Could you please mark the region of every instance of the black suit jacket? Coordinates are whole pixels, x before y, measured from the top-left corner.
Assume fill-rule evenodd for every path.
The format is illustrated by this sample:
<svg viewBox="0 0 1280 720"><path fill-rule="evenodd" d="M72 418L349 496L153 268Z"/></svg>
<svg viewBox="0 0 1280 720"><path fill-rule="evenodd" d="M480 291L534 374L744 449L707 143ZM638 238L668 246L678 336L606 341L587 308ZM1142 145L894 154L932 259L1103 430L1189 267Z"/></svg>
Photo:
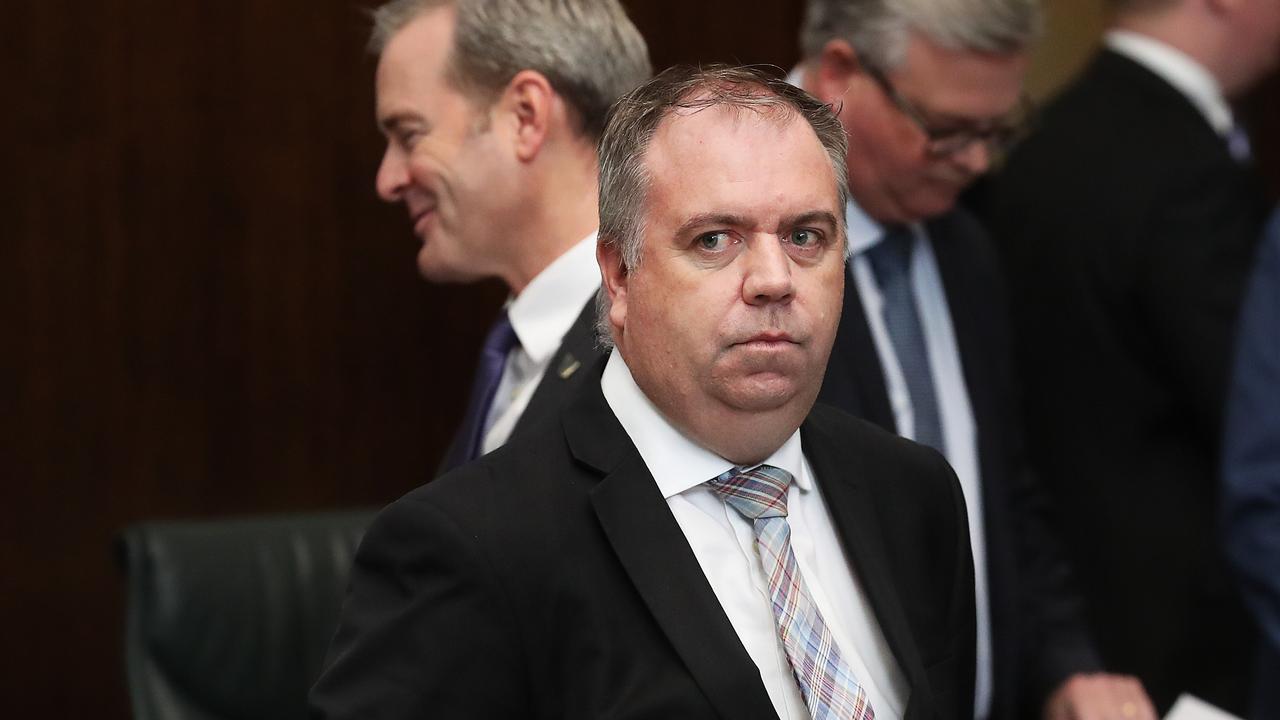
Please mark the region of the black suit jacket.
<svg viewBox="0 0 1280 720"><path fill-rule="evenodd" d="M1239 714L1243 709L1253 633L1227 575L1214 530L1215 479L1232 333L1244 281L1267 209L1254 176L1230 158L1225 143L1187 99L1153 73L1119 54L1104 50L1078 82L1044 112L1040 129L1015 151L992 189L992 228L1007 257L1020 363L1026 377L1029 447L1066 522L1066 540L1087 597L1089 613L1108 667L1139 675L1160 709L1167 708L1179 692L1191 691Z"/></svg>
<svg viewBox="0 0 1280 720"><path fill-rule="evenodd" d="M317 718L723 718L730 720L776 717L757 668L744 649L641 457L608 407L598 386L602 362L560 415L560 419L408 495L382 511L357 552L350 592L328 664L311 695ZM801 429L802 439L848 557L910 687L906 718L969 718L972 712L973 582L963 499L953 474L940 456L830 408L815 408Z"/></svg>
<svg viewBox="0 0 1280 720"><path fill-rule="evenodd" d="M586 304L562 340L528 404L513 428L509 441L521 437L531 429L555 418L562 405L589 373L585 372L603 352L597 340L595 303L594 296ZM436 470L436 477L450 470L452 459L462 452L461 446L466 440L460 427Z"/></svg>
<svg viewBox="0 0 1280 720"><path fill-rule="evenodd" d="M1070 674L1100 670L1099 661L1080 614L1080 603L1047 510L1045 493L1025 463L1002 281L995 252L985 232L971 216L958 209L926 224L926 231L937 260L975 422L982 495L992 641L993 689L991 720L1037 716L1047 694ZM888 398L883 371L855 282L847 278L843 314L820 400L896 432L896 423Z"/></svg>

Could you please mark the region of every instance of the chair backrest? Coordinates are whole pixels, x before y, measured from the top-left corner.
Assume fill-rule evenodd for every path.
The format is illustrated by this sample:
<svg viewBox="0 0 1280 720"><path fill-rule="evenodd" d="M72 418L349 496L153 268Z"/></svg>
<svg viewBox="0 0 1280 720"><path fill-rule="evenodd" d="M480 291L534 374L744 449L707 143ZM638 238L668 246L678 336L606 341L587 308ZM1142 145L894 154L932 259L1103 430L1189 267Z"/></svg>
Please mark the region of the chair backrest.
<svg viewBox="0 0 1280 720"><path fill-rule="evenodd" d="M337 623L354 551L375 511L282 515L215 521L143 523L123 531L118 547L129 585L126 656L131 699L136 720L301 720L307 716L307 694L320 669Z"/></svg>

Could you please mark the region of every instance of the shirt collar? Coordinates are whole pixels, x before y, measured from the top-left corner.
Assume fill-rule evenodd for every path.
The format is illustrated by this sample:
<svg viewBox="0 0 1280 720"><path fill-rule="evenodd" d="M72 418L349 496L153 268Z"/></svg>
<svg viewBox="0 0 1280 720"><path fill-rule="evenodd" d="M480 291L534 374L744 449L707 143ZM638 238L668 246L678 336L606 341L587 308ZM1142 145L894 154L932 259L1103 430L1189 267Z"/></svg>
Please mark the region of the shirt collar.
<svg viewBox="0 0 1280 720"><path fill-rule="evenodd" d="M1218 82L1205 67L1183 52L1161 41L1132 31L1112 30L1105 35L1105 43L1112 50L1138 63L1160 77L1185 96L1201 113L1217 133L1224 136L1230 132L1234 124L1233 115L1229 105L1223 96Z"/></svg>
<svg viewBox="0 0 1280 720"><path fill-rule="evenodd" d="M647 466L664 498L671 498L715 478L734 467L733 463L696 444L671 425L637 385L620 353L615 350L610 354L601 381L603 395ZM802 473L803 457L798 428L764 463L789 471L802 491L811 490L811 482L806 473Z"/></svg>
<svg viewBox="0 0 1280 720"><path fill-rule="evenodd" d="M530 282L518 296L509 300L507 308L509 318L523 350L536 363L544 362L553 354L600 284L600 274L595 258L596 233L592 232L551 263Z"/></svg>
<svg viewBox="0 0 1280 720"><path fill-rule="evenodd" d="M885 229L883 225L872 218L858 205L853 200L849 200L846 206L846 229L850 257L858 256L870 250L881 242L885 234ZM918 236L919 230L918 224L913 223L911 227L914 234Z"/></svg>

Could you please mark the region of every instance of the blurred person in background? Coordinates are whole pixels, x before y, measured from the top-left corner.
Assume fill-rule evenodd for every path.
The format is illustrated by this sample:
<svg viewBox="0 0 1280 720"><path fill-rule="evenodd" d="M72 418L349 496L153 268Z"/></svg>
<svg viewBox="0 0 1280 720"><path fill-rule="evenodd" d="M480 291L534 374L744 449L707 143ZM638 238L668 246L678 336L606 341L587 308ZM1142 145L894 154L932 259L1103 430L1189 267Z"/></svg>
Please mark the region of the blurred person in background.
<svg viewBox="0 0 1280 720"><path fill-rule="evenodd" d="M846 210L851 251L841 325L820 399L945 453L965 490L976 570L978 645L975 700L977 718L1153 718L1152 708L1138 681L1105 673L1079 611L1079 596L1046 517L1044 495L1025 462L1001 275L991 241L973 217L955 205L958 194L990 167L991 158L1019 129L1025 107L1022 84L1042 16L1036 0L811 0L801 33L804 61L793 76L807 91L838 108L849 138L848 177L852 199Z"/></svg>
<svg viewBox="0 0 1280 720"><path fill-rule="evenodd" d="M597 357L592 302L601 279L594 258L597 213L596 144L610 104L648 77L652 69L643 39L616 0L395 0L376 9L370 47L379 57L376 79L376 116L388 144L376 179L377 192L388 202L403 203L422 246L417 256L420 273L434 282L467 282L498 277L512 294L486 338L464 419L440 468L442 472L479 456L550 417L581 378L577 370ZM449 339L443 338L440 351L449 351Z"/></svg>
<svg viewBox="0 0 1280 720"><path fill-rule="evenodd" d="M1230 389L1223 454L1224 513L1223 526L1228 556L1240 578L1244 597L1262 631L1255 676L1258 680L1249 718L1280 718L1280 684L1270 681L1280 677L1280 211L1275 211L1268 226L1240 316L1233 380Z"/></svg>
<svg viewBox="0 0 1280 720"><path fill-rule="evenodd" d="M1139 676L1161 712L1186 692L1238 714L1245 708L1256 634L1225 564L1216 523L1222 425L1235 320L1267 208L1251 164L1249 142L1227 103L1257 83L1280 57L1280 4L1272 0L1113 0L1115 19L1102 48L1085 73L1045 110L1034 133L1014 150L991 188L989 221L1006 259L1021 369L1026 381L1028 447L1063 520L1064 542L1085 589L1086 611L1107 666Z"/></svg>

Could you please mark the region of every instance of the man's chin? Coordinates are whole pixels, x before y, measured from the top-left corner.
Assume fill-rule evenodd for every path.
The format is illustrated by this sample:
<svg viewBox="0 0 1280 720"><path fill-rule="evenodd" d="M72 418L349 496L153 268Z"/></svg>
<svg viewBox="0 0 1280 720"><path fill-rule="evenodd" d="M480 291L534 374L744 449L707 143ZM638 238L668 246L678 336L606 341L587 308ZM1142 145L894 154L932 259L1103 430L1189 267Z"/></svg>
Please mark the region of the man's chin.
<svg viewBox="0 0 1280 720"><path fill-rule="evenodd" d="M724 388L724 400L729 407L741 412L757 413L774 411L783 409L795 402L800 390L794 378L776 373L758 373L730 384Z"/></svg>
<svg viewBox="0 0 1280 720"><path fill-rule="evenodd" d="M447 284L470 283L483 279L482 275L468 271L459 263L441 257L425 244L417 256L417 265L420 275L432 283Z"/></svg>

